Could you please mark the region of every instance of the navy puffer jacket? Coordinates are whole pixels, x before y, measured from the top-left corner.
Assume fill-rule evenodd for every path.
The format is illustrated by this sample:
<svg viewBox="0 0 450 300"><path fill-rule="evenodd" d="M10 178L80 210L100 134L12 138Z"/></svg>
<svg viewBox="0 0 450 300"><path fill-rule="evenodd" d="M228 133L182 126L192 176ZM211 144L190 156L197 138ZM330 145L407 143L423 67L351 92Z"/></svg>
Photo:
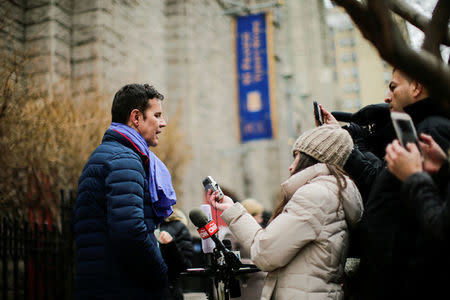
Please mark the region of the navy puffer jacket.
<svg viewBox="0 0 450 300"><path fill-rule="evenodd" d="M93 153L86 164L80 177L77 198L73 214L77 257L77 268L75 298L80 299L161 299L167 280L167 268L161 255L154 233L156 218L148 191L148 180L147 157L141 153L129 139L112 130L107 130L101 143Z"/></svg>

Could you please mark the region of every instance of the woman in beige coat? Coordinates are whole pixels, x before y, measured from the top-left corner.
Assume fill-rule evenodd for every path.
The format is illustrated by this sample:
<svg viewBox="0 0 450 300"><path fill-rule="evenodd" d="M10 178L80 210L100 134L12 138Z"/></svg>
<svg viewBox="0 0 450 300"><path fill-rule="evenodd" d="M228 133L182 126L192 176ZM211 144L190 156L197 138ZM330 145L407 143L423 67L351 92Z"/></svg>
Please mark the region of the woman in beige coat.
<svg viewBox="0 0 450 300"><path fill-rule="evenodd" d="M307 132L299 137L293 147L294 160L289 169L291 175L282 185L284 198L275 209L272 219L264 230L245 209L240 203L234 203L230 197L224 197L219 203L214 200L216 195L208 192L207 197L212 205L223 212L221 216L237 239L250 250L252 260L261 270L269 272L263 288L261 299L343 299L342 287L344 267L348 242L348 227L360 220L363 210L361 197L355 185L342 169L353 147L352 139L346 131L334 125L323 125Z"/></svg>

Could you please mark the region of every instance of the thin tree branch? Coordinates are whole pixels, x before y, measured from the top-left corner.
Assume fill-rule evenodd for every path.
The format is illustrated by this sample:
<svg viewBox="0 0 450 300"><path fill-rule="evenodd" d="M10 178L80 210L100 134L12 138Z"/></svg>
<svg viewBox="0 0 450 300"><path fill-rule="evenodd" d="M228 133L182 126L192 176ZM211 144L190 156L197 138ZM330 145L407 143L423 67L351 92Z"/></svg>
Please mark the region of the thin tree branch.
<svg viewBox="0 0 450 300"><path fill-rule="evenodd" d="M370 29L377 34L374 46L378 49L381 48L386 52L389 53L394 53L394 39L401 39L403 40L397 29L396 25L393 21L388 7L384 1L374 0L368 0L367 3L368 9L371 14L377 16L376 18L368 18L374 21L370 22L376 24ZM394 28L397 30L392 30Z"/></svg>
<svg viewBox="0 0 450 300"><path fill-rule="evenodd" d="M366 6L355 0L333 0L334 3L344 8L352 20L358 27L365 38L372 42L375 40L373 36L373 31L369 30L371 27L369 23L368 24L369 20L368 16L369 14ZM361 23L362 26L357 25Z"/></svg>
<svg viewBox="0 0 450 300"><path fill-rule="evenodd" d="M425 32L429 22L431 20L403 0L390 0L389 2L391 6L391 10L398 15L422 31ZM443 33L445 37L442 41L443 44L450 46L450 31L448 28L444 28Z"/></svg>
<svg viewBox="0 0 450 300"><path fill-rule="evenodd" d="M425 36L422 48L427 51L442 59L440 48L441 42L445 39L446 35L446 31L448 27L448 23L450 16L450 0L439 0L434 9L432 18L425 32Z"/></svg>

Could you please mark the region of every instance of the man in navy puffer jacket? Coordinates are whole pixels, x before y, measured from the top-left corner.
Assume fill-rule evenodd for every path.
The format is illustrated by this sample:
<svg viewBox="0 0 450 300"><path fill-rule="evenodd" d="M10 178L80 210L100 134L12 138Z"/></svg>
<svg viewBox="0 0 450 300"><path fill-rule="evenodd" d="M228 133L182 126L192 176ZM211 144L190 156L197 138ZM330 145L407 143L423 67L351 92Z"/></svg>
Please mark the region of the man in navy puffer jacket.
<svg viewBox="0 0 450 300"><path fill-rule="evenodd" d="M164 97L150 85L132 84L123 87L115 95L112 107L112 125L105 133L102 142L93 153L86 164L80 177L77 198L73 214L77 257L77 267L75 295L76 299L161 299L167 282L167 268L159 249L153 232L156 226L173 211L171 207L176 201L175 193L172 187L170 174L162 162L149 150L148 146L156 146L159 142L158 137L166 123L162 115L161 101Z"/></svg>

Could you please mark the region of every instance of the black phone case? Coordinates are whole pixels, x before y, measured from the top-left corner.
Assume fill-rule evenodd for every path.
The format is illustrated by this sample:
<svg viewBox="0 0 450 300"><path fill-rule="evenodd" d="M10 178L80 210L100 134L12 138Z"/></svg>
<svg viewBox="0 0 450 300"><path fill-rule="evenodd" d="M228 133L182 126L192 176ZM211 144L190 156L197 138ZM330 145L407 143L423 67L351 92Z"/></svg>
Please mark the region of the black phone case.
<svg viewBox="0 0 450 300"><path fill-rule="evenodd" d="M323 118L321 118L321 115L319 106L317 102L318 101L313 101L313 105L314 111L315 120L320 124L318 125L323 125Z"/></svg>

